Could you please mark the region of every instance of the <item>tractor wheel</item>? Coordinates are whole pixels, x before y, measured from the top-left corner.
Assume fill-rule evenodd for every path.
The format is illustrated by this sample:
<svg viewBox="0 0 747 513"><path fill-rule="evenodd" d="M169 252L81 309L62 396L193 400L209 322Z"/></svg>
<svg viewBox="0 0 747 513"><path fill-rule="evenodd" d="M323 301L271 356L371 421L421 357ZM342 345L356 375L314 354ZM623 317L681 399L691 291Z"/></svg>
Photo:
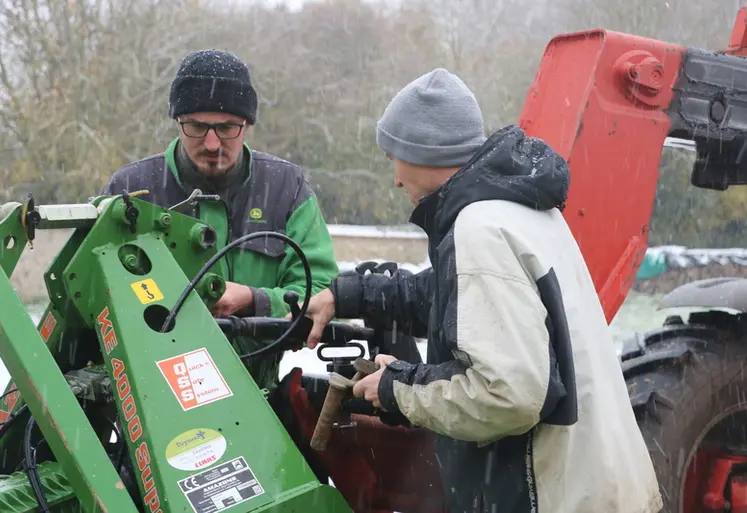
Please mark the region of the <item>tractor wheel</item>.
<svg viewBox="0 0 747 513"><path fill-rule="evenodd" d="M708 323L699 325L685 324L678 318L668 326L640 338L623 350L622 364L632 404L656 471L664 504L663 513L702 513L706 511L721 511L727 500L724 484L728 473L721 472L722 479L708 480L718 475L718 469L729 468L732 463L747 461L747 339L734 330L735 316L722 317L720 312L709 312L728 325Z"/></svg>

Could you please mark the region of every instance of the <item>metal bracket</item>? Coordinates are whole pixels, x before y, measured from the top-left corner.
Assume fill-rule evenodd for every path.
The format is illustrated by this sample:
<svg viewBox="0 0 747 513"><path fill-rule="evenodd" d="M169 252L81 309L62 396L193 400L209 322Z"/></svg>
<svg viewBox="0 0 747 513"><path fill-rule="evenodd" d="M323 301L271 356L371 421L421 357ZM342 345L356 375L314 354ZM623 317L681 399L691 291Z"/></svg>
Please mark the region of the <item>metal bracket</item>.
<svg viewBox="0 0 747 513"><path fill-rule="evenodd" d="M129 223L131 233L136 233L137 225L137 220L139 213L136 207L132 203L131 196L126 189L122 195L126 208L125 212L125 216Z"/></svg>
<svg viewBox="0 0 747 513"><path fill-rule="evenodd" d="M24 206L22 215L21 222L25 230L26 237L30 247L33 249L33 241L35 238L35 232L41 220L40 214L35 208L35 202L32 193L29 193L27 202Z"/></svg>

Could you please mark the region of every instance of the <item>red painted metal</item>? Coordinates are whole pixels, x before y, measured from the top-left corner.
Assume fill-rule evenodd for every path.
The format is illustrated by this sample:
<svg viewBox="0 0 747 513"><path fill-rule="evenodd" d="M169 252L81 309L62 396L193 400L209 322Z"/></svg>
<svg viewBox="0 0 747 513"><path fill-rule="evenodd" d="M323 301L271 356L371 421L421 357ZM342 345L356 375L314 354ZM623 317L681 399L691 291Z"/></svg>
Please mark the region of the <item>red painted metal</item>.
<svg viewBox="0 0 747 513"><path fill-rule="evenodd" d="M722 449L703 448L696 455L688 470L682 493L683 501L682 513L721 513L725 511L732 513L747 513L747 475L739 472L731 475L735 465L740 464L747 464L747 456L728 453ZM730 488L730 498L725 493L728 484Z"/></svg>
<svg viewBox="0 0 747 513"><path fill-rule="evenodd" d="M722 512L727 505L727 501L724 492L729 481L732 468L735 463L740 463L747 462L747 458L725 454L712 461L707 478L707 485L706 490L702 497L703 513L713 513Z"/></svg>
<svg viewBox="0 0 747 513"><path fill-rule="evenodd" d="M728 48L726 53L739 56L747 56L747 5L744 5L739 11L737 15L730 39Z"/></svg>
<svg viewBox="0 0 747 513"><path fill-rule="evenodd" d="M720 513L724 511L731 511L731 513L747 513L747 476L737 474L732 476L731 474L735 465L747 463L747 457L723 452L701 451L700 457L704 456L707 463L701 466L700 471L693 472L693 466L690 470L685 491L692 492L694 488L703 493L696 495L686 495L687 499L684 505L684 513ZM725 493L728 484L731 491L729 499ZM692 489L687 489L688 484Z"/></svg>
<svg viewBox="0 0 747 513"><path fill-rule="evenodd" d="M731 478L731 513L747 513L747 475L739 475Z"/></svg>
<svg viewBox="0 0 747 513"><path fill-rule="evenodd" d="M596 30L557 36L548 44L534 82L529 92L518 124L529 134L544 139L570 163L571 179L569 196L564 214L585 258L608 321L612 320L629 291L647 248L648 230L655 196L662 150L670 129L670 120L666 111L674 96L672 89L677 79L684 47L637 36L602 30Z"/></svg>
<svg viewBox="0 0 747 513"><path fill-rule="evenodd" d="M388 426L382 423L378 418L365 415L351 415L357 426L349 430L334 430L327 449L321 452L312 451L308 445L314 431L319 415L309 401L307 392L301 385L301 369L295 368L290 372L289 397L299 432L295 443L300 443L308 460L324 468L340 491L356 513L446 513L445 493L442 486L432 433L427 430Z"/></svg>
<svg viewBox="0 0 747 513"><path fill-rule="evenodd" d="M682 493L683 506L682 513L703 513L703 502L702 498L708 489L708 479L710 475L713 462L722 455L722 451L701 449L695 456L688 470Z"/></svg>
<svg viewBox="0 0 747 513"><path fill-rule="evenodd" d="M545 140L568 161L571 172L571 185L564 215L585 258L608 321L612 320L630 289L647 247L649 225L658 180L662 148L671 126L667 112L674 97L673 87L677 81L685 47L603 29L557 36L548 44L535 80L528 93L519 124L528 134ZM747 457L701 449L690 468L683 489L683 513L722 512L727 505L724 491L728 482L731 488L730 512L747 513L747 476L729 476L734 463L747 463ZM747 3L738 13L726 53L747 57Z"/></svg>

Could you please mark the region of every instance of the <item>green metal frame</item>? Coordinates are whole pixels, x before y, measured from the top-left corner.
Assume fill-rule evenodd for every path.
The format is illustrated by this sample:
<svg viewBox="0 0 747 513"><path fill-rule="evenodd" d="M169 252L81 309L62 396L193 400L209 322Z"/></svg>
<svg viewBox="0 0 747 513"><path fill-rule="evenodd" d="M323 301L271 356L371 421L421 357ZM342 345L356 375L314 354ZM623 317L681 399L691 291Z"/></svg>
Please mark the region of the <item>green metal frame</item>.
<svg viewBox="0 0 747 513"><path fill-rule="evenodd" d="M0 357L13 377L5 393L15 387L20 393L6 395L0 421L17 414L23 403L29 407L84 512L136 512L135 506L91 423L91 411L83 408L64 375L81 364L68 361L72 348L89 356L91 365L105 366L146 513L203 512L189 501L186 490L219 475L222 468L230 484L252 477L248 472L226 465L238 462L249 467L256 482L248 482L243 490L255 490L255 495L226 509L231 513L269 511L352 512L337 489L319 482L210 313L209 306L223 292L223 277L210 272L187 298L170 332L160 333L162 323L184 288L216 250L210 243L211 229L200 221L132 197L96 197L90 204L54 207L38 207L41 217L38 229L76 228L44 276L51 302L36 327L8 280L25 246L24 206L15 202L0 208L0 244L14 239L14 248L0 250L0 297L4 309L0 321ZM0 437L0 450L8 451L15 465L22 457L20 450L27 413ZM216 480L226 497L241 493ZM128 213L137 212L135 221Z"/></svg>

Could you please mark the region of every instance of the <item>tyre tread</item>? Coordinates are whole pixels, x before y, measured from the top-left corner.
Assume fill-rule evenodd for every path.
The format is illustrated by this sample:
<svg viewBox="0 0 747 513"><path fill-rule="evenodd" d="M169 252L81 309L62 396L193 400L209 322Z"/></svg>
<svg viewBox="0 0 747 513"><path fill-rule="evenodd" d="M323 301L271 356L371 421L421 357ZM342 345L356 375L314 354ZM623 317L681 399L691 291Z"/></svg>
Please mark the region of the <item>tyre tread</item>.
<svg viewBox="0 0 747 513"><path fill-rule="evenodd" d="M670 330L667 337L652 337L647 339L641 353L624 360L625 374L632 405L655 467L664 501L664 508L661 513L679 513L680 485L688 455L703 428L716 416L727 408L744 401L744 394L738 390L747 390L747 376L741 367L747 360L747 343L709 329L700 338L692 326L684 325L682 336L675 336Z"/></svg>

